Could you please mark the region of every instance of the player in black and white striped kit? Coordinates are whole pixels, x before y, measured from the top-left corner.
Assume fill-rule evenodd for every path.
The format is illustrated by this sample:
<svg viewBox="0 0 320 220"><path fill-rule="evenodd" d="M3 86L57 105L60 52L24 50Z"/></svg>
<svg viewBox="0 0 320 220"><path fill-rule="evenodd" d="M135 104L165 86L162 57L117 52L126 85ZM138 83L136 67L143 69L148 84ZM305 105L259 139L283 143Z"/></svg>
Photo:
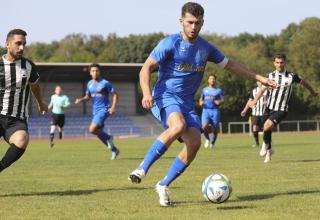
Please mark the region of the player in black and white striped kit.
<svg viewBox="0 0 320 220"><path fill-rule="evenodd" d="M272 150L271 141L272 128L279 123L285 118L288 113L288 105L292 91L292 87L293 83L298 83L302 85L309 90L312 95L315 96L318 94L307 81L301 78L300 76L285 69L286 56L283 54L276 54L274 58L274 65L276 70L270 73L269 74L269 79L273 80L277 83L277 87L272 89L268 87L267 94L267 104L266 109L264 114L265 120L263 128L264 133L263 137L264 141L260 151L260 156L265 157L264 163L269 162L274 151ZM263 86L260 92L256 96L254 100L250 103L250 107L254 107L259 99L267 88Z"/></svg>
<svg viewBox="0 0 320 220"><path fill-rule="evenodd" d="M28 106L31 90L38 103L39 111L43 113L47 111L47 105L42 100L40 89L38 82L39 76L37 72L36 67L32 62L24 58L23 55L26 43L26 32L20 29L14 29L7 34L6 43L7 53L0 57L0 137L4 137L4 139L9 145L8 150L0 161L0 172L8 167L22 156L29 142L28 128L26 120L28 116Z"/></svg>
<svg viewBox="0 0 320 220"><path fill-rule="evenodd" d="M261 131L263 126L263 116L265 109L266 101L266 97L267 91L265 91L262 96L258 101L256 105L252 108L252 116L251 121L253 137L254 137L255 143L252 147L256 147L259 146L259 131ZM257 87L254 88L251 93L249 99L246 104L244 108L241 112L241 116L244 117L249 109L249 105L252 100L256 97L257 93L261 90L262 84L259 82L257 82Z"/></svg>

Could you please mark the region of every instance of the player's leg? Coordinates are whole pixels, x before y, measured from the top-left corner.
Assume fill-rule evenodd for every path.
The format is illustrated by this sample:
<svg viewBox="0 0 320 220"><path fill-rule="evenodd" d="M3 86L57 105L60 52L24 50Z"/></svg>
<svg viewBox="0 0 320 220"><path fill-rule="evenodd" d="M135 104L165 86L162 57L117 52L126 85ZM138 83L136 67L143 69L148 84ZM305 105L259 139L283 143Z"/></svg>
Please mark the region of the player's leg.
<svg viewBox="0 0 320 220"><path fill-rule="evenodd" d="M259 116L252 116L252 129L253 137L255 141L255 145L251 146L254 147L259 146L259 127L260 129L259 122Z"/></svg>
<svg viewBox="0 0 320 220"><path fill-rule="evenodd" d="M4 135L5 140L9 143L9 147L2 159L1 158L0 165L0 172L8 167L20 158L24 153L29 141L29 136L27 132L27 126L25 121L8 117L7 118L8 121Z"/></svg>
<svg viewBox="0 0 320 220"><path fill-rule="evenodd" d="M207 148L208 148L210 144L209 129L209 123L203 123L202 126L203 132L205 139L204 147Z"/></svg>
<svg viewBox="0 0 320 220"><path fill-rule="evenodd" d="M205 139L204 147L207 148L209 147L210 142L210 138L208 128L210 122L210 118L208 114L208 111L204 109L203 110L201 117L202 126L203 132Z"/></svg>
<svg viewBox="0 0 320 220"><path fill-rule="evenodd" d="M59 139L62 139L63 138L64 128L65 127L59 127L58 125Z"/></svg>
<svg viewBox="0 0 320 220"><path fill-rule="evenodd" d="M97 112L93 117L92 121L89 127L89 132L95 135L110 149L112 149L112 147L109 143L108 140L109 142L112 138L111 135L108 134L103 130L104 126L104 122L108 115L108 113L106 112Z"/></svg>
<svg viewBox="0 0 320 220"><path fill-rule="evenodd" d="M187 129L182 133L181 138L185 144L182 150L173 162L166 175L165 178L158 182L156 186L156 190L159 196L159 201L161 206L169 206L170 202L168 190L168 186L179 176L181 175L194 159L201 145L201 124L199 119L197 115L193 109L186 114L184 114L184 119L185 117Z"/></svg>
<svg viewBox="0 0 320 220"><path fill-rule="evenodd" d="M255 124L253 124L253 129L252 127L253 131L253 135L255 143L253 146L254 147L260 146L259 145L259 127Z"/></svg>
<svg viewBox="0 0 320 220"><path fill-rule="evenodd" d="M272 130L275 125L273 121L271 119L267 119L265 123L264 122L263 133L263 137L264 143L263 150L259 152L261 156L265 156L265 163L269 162L271 159L271 155L273 154L273 150L271 149L272 139Z"/></svg>
<svg viewBox="0 0 320 220"><path fill-rule="evenodd" d="M51 118L50 127L50 147L53 147L54 145L54 139L55 131L57 123L57 116L56 114L52 114Z"/></svg>
<svg viewBox="0 0 320 220"><path fill-rule="evenodd" d="M200 147L201 143L201 134L198 128L190 127L185 130L182 136L181 136L185 144L182 150L173 162L166 175L162 180L158 182L156 186L156 190L159 196L159 202L161 206L168 206L171 204L169 196L168 187L175 179L181 175L194 159Z"/></svg>
<svg viewBox="0 0 320 220"><path fill-rule="evenodd" d="M59 138L60 139L62 139L64 130L65 119L65 115L63 114L62 113L59 117L59 120L57 124L58 124Z"/></svg>
<svg viewBox="0 0 320 220"><path fill-rule="evenodd" d="M272 129L278 124L286 117L287 113L288 112L280 111L273 111L270 115L269 119L264 123L264 128L263 126L264 134L264 141L266 144L266 153L264 162L267 163L271 160L271 157L274 152L274 151L272 148Z"/></svg>
<svg viewBox="0 0 320 220"><path fill-rule="evenodd" d="M187 167L194 159L199 149L201 142L201 134L198 128L190 127L186 129L186 130L181 136L184 142L184 147L174 161L166 176L163 180L161 180L159 184L169 186L171 182L175 180Z"/></svg>
<svg viewBox="0 0 320 220"><path fill-rule="evenodd" d="M216 139L217 141L219 127L220 117L220 111L218 109L214 109L216 110L213 110L211 117L212 125L212 136L210 142L210 148L213 149L215 145Z"/></svg>
<svg viewBox="0 0 320 220"><path fill-rule="evenodd" d="M112 139L112 136L108 134L103 130L104 124L104 122L103 117L99 116L95 116L89 127L89 132L97 136L107 148L111 150L112 153L111 160L114 160L120 152L118 148L114 146Z"/></svg>
<svg viewBox="0 0 320 220"><path fill-rule="evenodd" d="M174 141L182 134L186 127L186 123L183 114L182 115L181 110L178 106L174 105L162 109L161 117L161 121L164 127L168 128L163 132L160 135L152 144L145 156L143 161L140 164L137 169L136 169L130 174L128 179L135 183L140 183L142 178L146 175L149 169L156 160L157 160L165 153L172 143ZM160 115L160 110L159 113Z"/></svg>
<svg viewBox="0 0 320 220"><path fill-rule="evenodd" d="M55 125L51 125L50 128L50 147L53 147L54 146L54 142L55 130L56 126Z"/></svg>

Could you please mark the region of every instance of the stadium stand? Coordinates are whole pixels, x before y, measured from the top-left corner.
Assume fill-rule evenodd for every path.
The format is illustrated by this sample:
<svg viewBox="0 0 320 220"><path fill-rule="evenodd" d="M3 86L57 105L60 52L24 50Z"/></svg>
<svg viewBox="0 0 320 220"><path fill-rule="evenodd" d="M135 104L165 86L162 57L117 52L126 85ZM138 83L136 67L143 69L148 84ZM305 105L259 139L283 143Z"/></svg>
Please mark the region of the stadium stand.
<svg viewBox="0 0 320 220"><path fill-rule="evenodd" d="M143 136L140 126L136 125L130 117L121 113L116 114L111 116L106 120L105 125L105 130L109 133L116 136ZM64 136L67 137L88 137L92 135L88 132L88 127L91 121L91 117L82 115L74 115L70 116L66 115L66 120ZM44 138L49 136L50 115L42 117L29 117L29 130L30 136L35 137Z"/></svg>

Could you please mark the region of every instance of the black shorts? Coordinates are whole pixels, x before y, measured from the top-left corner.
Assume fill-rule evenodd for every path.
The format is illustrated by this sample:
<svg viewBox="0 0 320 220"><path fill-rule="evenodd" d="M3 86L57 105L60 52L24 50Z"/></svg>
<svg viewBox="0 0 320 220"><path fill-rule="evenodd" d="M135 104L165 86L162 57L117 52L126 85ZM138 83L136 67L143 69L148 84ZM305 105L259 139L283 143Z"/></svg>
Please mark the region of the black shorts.
<svg viewBox="0 0 320 220"><path fill-rule="evenodd" d="M63 128L65 123L65 115L63 114L52 114L52 119L50 125L57 125L61 128Z"/></svg>
<svg viewBox="0 0 320 220"><path fill-rule="evenodd" d="M28 132L28 127L26 121L21 119L9 116L4 115L0 115L0 137L4 137L4 139L8 142L12 134L19 130L23 130L27 132Z"/></svg>
<svg viewBox="0 0 320 220"><path fill-rule="evenodd" d="M258 126L260 129L263 125L263 121L264 123L263 118L263 116L256 116L252 115L252 119L251 124L254 125Z"/></svg>
<svg viewBox="0 0 320 220"><path fill-rule="evenodd" d="M268 109L266 109L264 113L264 121L267 121L265 120L270 119L274 124L275 125L279 124L287 115L289 113L285 111L276 111Z"/></svg>

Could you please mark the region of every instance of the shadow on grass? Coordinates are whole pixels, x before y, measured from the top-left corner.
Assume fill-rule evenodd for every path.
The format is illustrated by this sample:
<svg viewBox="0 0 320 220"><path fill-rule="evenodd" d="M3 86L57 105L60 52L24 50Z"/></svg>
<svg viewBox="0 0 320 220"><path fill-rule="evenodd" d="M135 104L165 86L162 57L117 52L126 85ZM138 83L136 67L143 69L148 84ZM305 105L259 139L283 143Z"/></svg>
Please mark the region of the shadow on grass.
<svg viewBox="0 0 320 220"><path fill-rule="evenodd" d="M286 160L276 161L276 163L280 163L287 162L289 163L294 162L292 163L300 162L304 163L315 162L320 162L320 159L308 159L304 160Z"/></svg>
<svg viewBox="0 0 320 220"><path fill-rule="evenodd" d="M46 192L36 192L22 193L4 194L0 194L0 197L19 197L38 196L76 196L87 195L99 192L118 191L123 191L142 190L146 190L153 189L153 187L128 187L124 188L119 188L99 189L79 190L54 191Z"/></svg>
<svg viewBox="0 0 320 220"><path fill-rule="evenodd" d="M210 207L215 208L219 210L233 210L246 209L250 209L255 208L255 206L239 205L233 205L235 206L229 205L236 200L230 200L226 203L220 204L216 204L203 200L200 201L177 201L173 202L173 206L181 206L186 205L188 206L193 205L197 205Z"/></svg>
<svg viewBox="0 0 320 220"><path fill-rule="evenodd" d="M119 157L121 158L117 158L117 160L142 160L145 158L141 157ZM167 156L169 157L164 156L160 158L162 159L160 160L169 160L169 159L171 160L177 158L175 157Z"/></svg>
<svg viewBox="0 0 320 220"><path fill-rule="evenodd" d="M215 207L219 210L236 210L247 209L251 209L256 207L254 206L250 206L245 205L241 206L227 206Z"/></svg>
<svg viewBox="0 0 320 220"><path fill-rule="evenodd" d="M253 201L269 199L278 196L295 195L307 194L311 194L320 193L320 190L313 190L311 191L294 191L288 192L265 194L258 194L243 196L238 196L238 200L233 200L233 202L244 201Z"/></svg>

